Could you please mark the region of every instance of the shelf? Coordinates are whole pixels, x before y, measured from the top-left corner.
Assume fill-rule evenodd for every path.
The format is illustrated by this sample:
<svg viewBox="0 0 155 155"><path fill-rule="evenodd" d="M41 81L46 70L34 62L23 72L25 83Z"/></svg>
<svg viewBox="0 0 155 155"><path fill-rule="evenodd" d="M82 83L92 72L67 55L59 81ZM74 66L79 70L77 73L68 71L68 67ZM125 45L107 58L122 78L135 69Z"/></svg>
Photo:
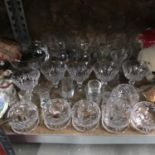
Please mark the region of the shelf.
<svg viewBox="0 0 155 155"><path fill-rule="evenodd" d="M53 143L72 144L155 144L155 131L148 135L143 135L138 133L132 129L130 127L125 133L117 134L110 134L105 131L102 127L98 127L94 132L86 133L80 133L76 131L71 127L68 127L67 129L60 131L52 131L47 129L41 125L36 129L36 130L29 134L25 135L18 135L11 132L9 128L5 128L5 130L12 142L16 142L33 143Z"/></svg>

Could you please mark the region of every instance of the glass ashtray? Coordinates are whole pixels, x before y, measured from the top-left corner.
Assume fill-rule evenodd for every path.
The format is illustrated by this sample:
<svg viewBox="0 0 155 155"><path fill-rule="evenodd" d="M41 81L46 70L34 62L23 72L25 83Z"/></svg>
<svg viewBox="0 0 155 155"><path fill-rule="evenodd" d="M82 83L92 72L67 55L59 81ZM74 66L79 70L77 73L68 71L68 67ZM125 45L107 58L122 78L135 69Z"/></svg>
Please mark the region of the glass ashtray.
<svg viewBox="0 0 155 155"><path fill-rule="evenodd" d="M93 131L98 127L101 113L100 110L99 105L94 102L92 102L88 100L82 100L78 101L73 107L72 112L72 124L74 128L78 131L82 132L89 131Z"/></svg>
<svg viewBox="0 0 155 155"><path fill-rule="evenodd" d="M131 113L131 123L132 127L138 131L139 132L145 134L149 133L154 130L155 130L155 104L151 103L152 102L143 101L142 102L138 102L133 108L132 112Z"/></svg>
<svg viewBox="0 0 155 155"><path fill-rule="evenodd" d="M65 100L63 99L58 98L56 99L51 99L51 101L49 105L48 103L44 109L42 109L42 111L44 123L47 128L51 130L60 130L65 128L70 124L71 112L70 104Z"/></svg>

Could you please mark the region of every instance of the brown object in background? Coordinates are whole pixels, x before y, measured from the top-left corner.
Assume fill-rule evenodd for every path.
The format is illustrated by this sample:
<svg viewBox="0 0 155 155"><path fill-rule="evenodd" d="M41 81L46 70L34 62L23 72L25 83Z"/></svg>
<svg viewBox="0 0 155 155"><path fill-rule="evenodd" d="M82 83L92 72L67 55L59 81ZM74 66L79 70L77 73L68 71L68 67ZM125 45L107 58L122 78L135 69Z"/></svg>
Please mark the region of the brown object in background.
<svg viewBox="0 0 155 155"><path fill-rule="evenodd" d="M153 87L149 90L144 92L143 94L146 99L151 102L155 102L155 86Z"/></svg>
<svg viewBox="0 0 155 155"><path fill-rule="evenodd" d="M20 48L19 44L14 41L8 40L0 40L0 60L10 60L8 61L13 60L20 60L22 55L21 56Z"/></svg>

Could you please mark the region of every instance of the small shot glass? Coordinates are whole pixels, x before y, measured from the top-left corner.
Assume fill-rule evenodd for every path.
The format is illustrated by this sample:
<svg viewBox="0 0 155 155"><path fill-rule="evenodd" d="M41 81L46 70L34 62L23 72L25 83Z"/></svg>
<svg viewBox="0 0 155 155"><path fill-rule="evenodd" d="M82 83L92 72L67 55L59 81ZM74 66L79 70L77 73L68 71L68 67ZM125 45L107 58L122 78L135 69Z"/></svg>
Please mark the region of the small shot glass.
<svg viewBox="0 0 155 155"><path fill-rule="evenodd" d="M86 96L87 100L94 102L98 104L100 104L101 100L101 91L102 85L100 81L98 80L90 80L88 83L87 87Z"/></svg>
<svg viewBox="0 0 155 155"><path fill-rule="evenodd" d="M67 100L73 97L74 95L74 85L73 80L69 77L64 77L61 81L61 89L62 97L66 100Z"/></svg>

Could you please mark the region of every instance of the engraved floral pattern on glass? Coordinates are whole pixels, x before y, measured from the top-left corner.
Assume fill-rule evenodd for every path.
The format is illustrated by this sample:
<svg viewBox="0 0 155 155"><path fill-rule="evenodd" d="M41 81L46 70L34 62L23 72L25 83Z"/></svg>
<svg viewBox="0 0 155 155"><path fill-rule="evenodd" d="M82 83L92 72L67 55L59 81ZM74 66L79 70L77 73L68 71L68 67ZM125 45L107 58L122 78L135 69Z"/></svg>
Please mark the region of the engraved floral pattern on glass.
<svg viewBox="0 0 155 155"><path fill-rule="evenodd" d="M138 102L133 108L132 112L131 113L131 123L132 127L138 131L139 132L145 134L149 133L154 130L155 130L155 105L153 103L145 101L141 101L143 102Z"/></svg>

